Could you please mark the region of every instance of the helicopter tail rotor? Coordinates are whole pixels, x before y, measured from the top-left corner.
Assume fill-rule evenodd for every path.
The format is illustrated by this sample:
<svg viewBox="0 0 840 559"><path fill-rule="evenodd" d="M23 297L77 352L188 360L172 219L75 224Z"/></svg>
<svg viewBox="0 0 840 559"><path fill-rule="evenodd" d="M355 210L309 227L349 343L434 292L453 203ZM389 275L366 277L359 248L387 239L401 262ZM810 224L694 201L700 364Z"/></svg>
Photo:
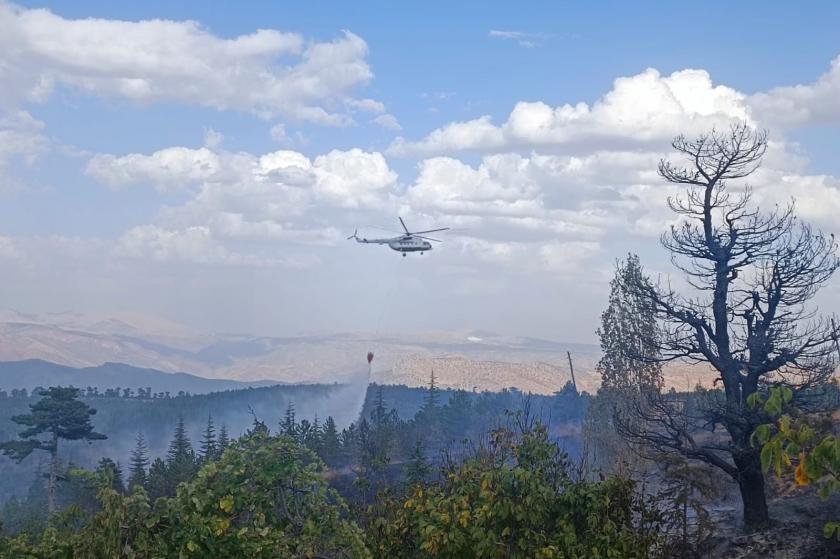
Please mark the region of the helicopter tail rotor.
<svg viewBox="0 0 840 559"><path fill-rule="evenodd" d="M357 234L357 229L355 229L354 232L354 234L348 237L347 236L347 240L356 239L358 239Z"/></svg>

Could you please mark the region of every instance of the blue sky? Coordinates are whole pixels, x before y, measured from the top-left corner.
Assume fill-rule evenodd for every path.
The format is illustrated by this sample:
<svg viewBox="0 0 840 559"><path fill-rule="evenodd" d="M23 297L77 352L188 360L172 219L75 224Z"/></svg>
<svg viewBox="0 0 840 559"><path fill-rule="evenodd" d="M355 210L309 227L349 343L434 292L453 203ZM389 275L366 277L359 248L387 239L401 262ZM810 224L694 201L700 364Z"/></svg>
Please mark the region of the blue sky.
<svg viewBox="0 0 840 559"><path fill-rule="evenodd" d="M658 157L668 155L668 138L743 118L770 130L775 144L757 181L760 202L774 203L792 194L800 198L803 217L827 229L839 194L837 149L840 134L840 44L840 5L835 2L653 3L468 3L86 2L0 4L0 76L8 93L0 96L0 257L4 254L2 306L38 311L151 312L207 329L282 333L379 327L367 309L405 315L401 329L485 329L573 341L592 341L613 260L628 250L639 252L651 270L667 274L667 260L656 244L657 228L667 226L663 192L651 173ZM421 226L453 226L446 243L430 254L403 264L385 248L348 246L341 238L355 227L393 226L399 213ZM584 103L585 111L550 119L544 109ZM386 303L380 293L392 292L397 277L404 297ZM307 55L321 48L317 64L306 67ZM292 84L284 68L301 78Z"/></svg>

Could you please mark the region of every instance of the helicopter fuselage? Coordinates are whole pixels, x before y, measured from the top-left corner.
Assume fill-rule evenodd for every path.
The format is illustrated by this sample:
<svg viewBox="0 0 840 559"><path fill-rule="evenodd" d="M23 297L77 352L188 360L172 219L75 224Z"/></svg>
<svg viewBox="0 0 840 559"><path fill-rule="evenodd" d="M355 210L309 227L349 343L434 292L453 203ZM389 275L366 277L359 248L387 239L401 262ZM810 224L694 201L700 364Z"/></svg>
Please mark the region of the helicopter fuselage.
<svg viewBox="0 0 840 559"><path fill-rule="evenodd" d="M424 239L412 236L402 236L393 238L381 239L371 239L356 237L357 242L365 244L386 244L393 250L405 254L411 252L423 252L433 250L432 244Z"/></svg>
<svg viewBox="0 0 840 559"><path fill-rule="evenodd" d="M392 240L387 245L393 250L404 253L411 252L422 252L432 250L432 245L427 241L413 237L403 237Z"/></svg>

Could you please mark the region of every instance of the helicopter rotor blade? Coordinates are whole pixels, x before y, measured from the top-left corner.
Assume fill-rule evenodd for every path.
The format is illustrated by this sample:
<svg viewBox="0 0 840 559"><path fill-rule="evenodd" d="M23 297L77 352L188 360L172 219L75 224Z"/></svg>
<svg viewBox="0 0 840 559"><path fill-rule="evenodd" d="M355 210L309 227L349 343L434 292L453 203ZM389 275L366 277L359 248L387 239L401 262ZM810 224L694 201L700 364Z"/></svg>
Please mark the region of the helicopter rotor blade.
<svg viewBox="0 0 840 559"><path fill-rule="evenodd" d="M404 229L406 234L410 235L411 234L407 228L401 216L398 216L398 218Z"/></svg>
<svg viewBox="0 0 840 559"><path fill-rule="evenodd" d="M420 234L436 232L441 231L449 230L449 228L447 226L446 228L442 228L430 230L416 232L412 234Z"/></svg>
<svg viewBox="0 0 840 559"><path fill-rule="evenodd" d="M443 242L442 240L415 234L414 234L411 236L415 237L433 241L438 242Z"/></svg>

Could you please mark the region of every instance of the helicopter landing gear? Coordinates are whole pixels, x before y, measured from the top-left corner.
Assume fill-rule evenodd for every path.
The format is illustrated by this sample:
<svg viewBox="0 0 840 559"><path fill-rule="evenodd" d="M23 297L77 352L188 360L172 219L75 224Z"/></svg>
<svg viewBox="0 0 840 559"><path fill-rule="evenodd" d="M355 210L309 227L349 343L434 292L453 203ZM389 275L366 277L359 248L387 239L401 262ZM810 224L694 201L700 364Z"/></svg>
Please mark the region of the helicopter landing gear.
<svg viewBox="0 0 840 559"><path fill-rule="evenodd" d="M407 255L407 253L403 252L402 255L404 257L408 256Z"/></svg>
<svg viewBox="0 0 840 559"><path fill-rule="evenodd" d="M420 255L421 254L422 255L425 253L421 251Z"/></svg>

